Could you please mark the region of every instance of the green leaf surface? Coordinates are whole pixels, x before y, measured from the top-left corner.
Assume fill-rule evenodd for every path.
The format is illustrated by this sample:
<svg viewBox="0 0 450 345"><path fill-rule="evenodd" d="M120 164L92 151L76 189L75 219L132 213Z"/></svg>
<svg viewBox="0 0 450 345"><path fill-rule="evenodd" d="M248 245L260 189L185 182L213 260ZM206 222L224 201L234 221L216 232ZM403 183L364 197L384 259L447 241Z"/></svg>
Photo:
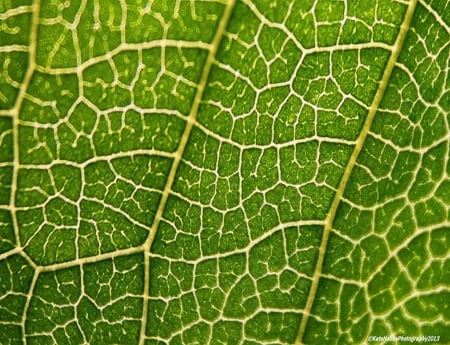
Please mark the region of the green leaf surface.
<svg viewBox="0 0 450 345"><path fill-rule="evenodd" d="M0 2L0 344L330 344L405 343L406 336L418 343L450 344L450 2L446 0L307 1L253 0L175 1L7 0Z"/></svg>

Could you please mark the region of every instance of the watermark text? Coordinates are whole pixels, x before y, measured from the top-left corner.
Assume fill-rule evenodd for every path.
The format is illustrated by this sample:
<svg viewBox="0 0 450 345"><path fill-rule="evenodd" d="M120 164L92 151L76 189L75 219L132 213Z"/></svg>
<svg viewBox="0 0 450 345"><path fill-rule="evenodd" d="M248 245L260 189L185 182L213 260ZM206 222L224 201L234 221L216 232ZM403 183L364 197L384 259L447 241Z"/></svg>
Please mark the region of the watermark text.
<svg viewBox="0 0 450 345"><path fill-rule="evenodd" d="M436 336L432 335L428 336L401 336L403 335L396 336L392 335L388 336L379 336L373 335L368 337L368 341L371 342L395 342L418 343L427 343L436 342L440 341L440 336L436 335Z"/></svg>

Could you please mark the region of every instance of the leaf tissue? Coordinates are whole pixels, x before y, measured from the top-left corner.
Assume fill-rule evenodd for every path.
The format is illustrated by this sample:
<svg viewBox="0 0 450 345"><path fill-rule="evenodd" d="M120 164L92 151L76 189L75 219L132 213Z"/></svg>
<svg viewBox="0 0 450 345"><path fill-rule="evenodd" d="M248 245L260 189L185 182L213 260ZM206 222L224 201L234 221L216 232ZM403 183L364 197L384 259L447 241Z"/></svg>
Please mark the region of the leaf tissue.
<svg viewBox="0 0 450 345"><path fill-rule="evenodd" d="M373 344L450 343L450 2L446 0L116 0L0 0L0 344L127 344Z"/></svg>

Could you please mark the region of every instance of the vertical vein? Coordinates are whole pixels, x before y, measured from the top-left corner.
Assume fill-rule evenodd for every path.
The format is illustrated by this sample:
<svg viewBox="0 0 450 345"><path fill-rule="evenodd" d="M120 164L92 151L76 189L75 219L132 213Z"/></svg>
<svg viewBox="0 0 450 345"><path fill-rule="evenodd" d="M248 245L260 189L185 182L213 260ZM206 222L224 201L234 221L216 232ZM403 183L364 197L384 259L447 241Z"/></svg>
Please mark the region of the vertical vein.
<svg viewBox="0 0 450 345"><path fill-rule="evenodd" d="M24 99L36 67L36 62L39 16L41 4L40 0L35 0L32 5L32 15L30 31L28 58L28 66L22 83L21 84L16 102L13 108L12 126L13 148L13 168L11 185L10 200L9 204L17 247L21 250L22 248L16 210L16 199L18 180L18 174L20 166L19 133L19 119ZM38 277L40 272L38 268L34 267L35 271L26 298L21 317L22 336L25 338L25 328L26 316L34 289ZM34 265L25 253L21 252L32 266Z"/></svg>
<svg viewBox="0 0 450 345"><path fill-rule="evenodd" d="M417 2L417 0L411 0L408 5L406 13L400 28L399 33L394 44L388 61L364 123L355 145L354 149L342 176L331 205L330 210L326 218L317 260L312 279L312 283L296 338L295 344L302 344L303 338L313 305L322 271L323 263L329 238L338 207L342 198L353 169L372 124L375 115L378 109L389 81L394 67L397 61L407 35Z"/></svg>
<svg viewBox="0 0 450 345"><path fill-rule="evenodd" d="M11 185L10 200L9 205L11 212L13 225L17 246L21 246L17 217L16 213L15 204L17 189L20 153L19 146L19 118L25 95L30 84L32 76L36 67L37 36L40 7L40 0L33 1L32 10L32 15L30 31L30 37L28 53L28 66L23 81L20 86L17 98L14 106L12 110L12 127L13 149L13 168Z"/></svg>
<svg viewBox="0 0 450 345"><path fill-rule="evenodd" d="M195 123L200 105L203 98L203 94L206 87L210 72L223 36L231 16L236 0L229 0L226 4L223 15L220 21L210 46L203 70L199 80L193 103L186 121L187 122L178 147L175 153L174 158L161 198L149 236L144 245L144 268L145 272L144 291L143 320L141 326L140 345L143 345L145 341L145 334L148 316L149 285L150 277L150 250L163 215L167 200L175 180L176 173L189 139L193 127Z"/></svg>

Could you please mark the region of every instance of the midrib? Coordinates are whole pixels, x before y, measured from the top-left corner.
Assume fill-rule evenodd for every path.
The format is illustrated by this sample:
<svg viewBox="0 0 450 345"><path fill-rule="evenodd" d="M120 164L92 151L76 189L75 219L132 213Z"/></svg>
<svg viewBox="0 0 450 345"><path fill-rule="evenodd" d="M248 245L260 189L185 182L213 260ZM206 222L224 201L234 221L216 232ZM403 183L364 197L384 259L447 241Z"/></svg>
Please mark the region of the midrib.
<svg viewBox="0 0 450 345"><path fill-rule="evenodd" d="M341 201L349 179L355 164L371 127L374 117L377 112L393 70L403 46L416 6L418 0L410 0L406 13L400 28L399 33L391 50L391 54L388 61L376 92L361 131L356 141L354 149L342 176L331 205L326 219L318 256L314 272L312 278L312 282L295 341L296 345L303 344L303 338L309 319L322 272L323 263L329 238L338 207Z"/></svg>

